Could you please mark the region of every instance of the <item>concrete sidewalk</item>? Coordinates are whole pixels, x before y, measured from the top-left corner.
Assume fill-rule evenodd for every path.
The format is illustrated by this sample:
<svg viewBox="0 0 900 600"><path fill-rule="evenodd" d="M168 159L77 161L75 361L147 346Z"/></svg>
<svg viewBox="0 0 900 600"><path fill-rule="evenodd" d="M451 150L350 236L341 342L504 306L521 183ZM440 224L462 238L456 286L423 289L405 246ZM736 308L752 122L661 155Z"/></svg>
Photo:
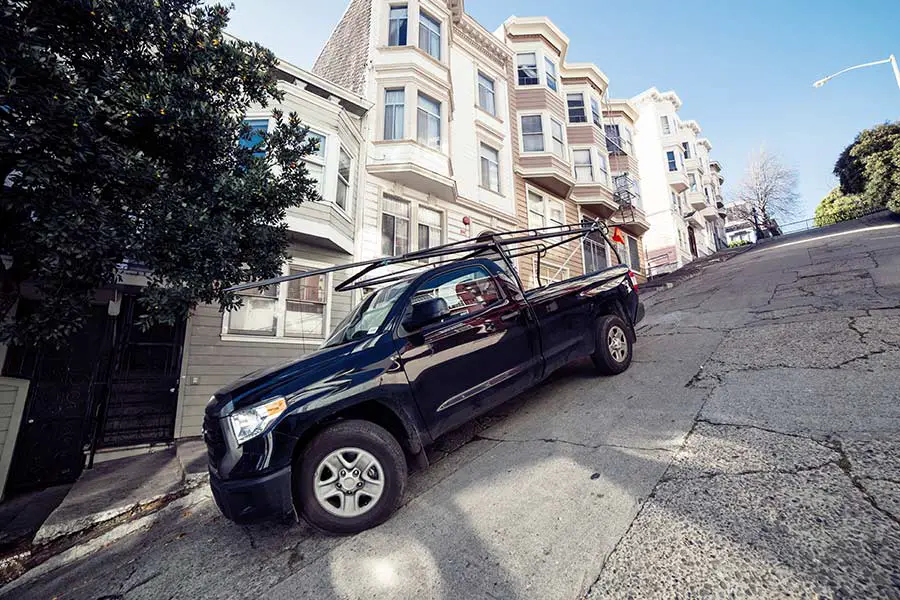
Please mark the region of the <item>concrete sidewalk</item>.
<svg viewBox="0 0 900 600"><path fill-rule="evenodd" d="M123 523L155 511L206 482L208 477L205 445L199 440L187 440L160 451L104 462L84 471L74 485L50 488L10 500L6 512L10 514L3 524L3 535L8 538L15 535L17 543L10 556L0 557L0 579L8 581L59 552Z"/></svg>

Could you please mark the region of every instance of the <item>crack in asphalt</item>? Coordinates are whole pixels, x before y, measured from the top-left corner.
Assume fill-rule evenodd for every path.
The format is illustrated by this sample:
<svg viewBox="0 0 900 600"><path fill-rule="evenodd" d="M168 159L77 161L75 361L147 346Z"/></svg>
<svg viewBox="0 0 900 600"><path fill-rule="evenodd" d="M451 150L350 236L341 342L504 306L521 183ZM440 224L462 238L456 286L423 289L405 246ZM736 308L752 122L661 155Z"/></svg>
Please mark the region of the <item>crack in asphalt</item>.
<svg viewBox="0 0 900 600"><path fill-rule="evenodd" d="M900 528L900 516L895 515L886 509L880 506L876 499L872 495L865 487L860 479L852 471L852 463L846 453L840 440L835 439L833 442L832 450L839 454L838 466L847 477L851 483L862 495L867 502L877 511L882 514L890 520Z"/></svg>
<svg viewBox="0 0 900 600"><path fill-rule="evenodd" d="M830 437L825 436L821 439L808 435L797 433L783 431L753 424L719 422L713 421L703 417L699 417L696 421L715 427L749 428L773 434L810 441L829 450L835 450L829 443Z"/></svg>
<svg viewBox="0 0 900 600"><path fill-rule="evenodd" d="M833 459L820 464L809 466L801 466L790 469L779 468L767 469L751 469L733 472L708 472L689 476L681 474L677 474L663 478L663 481L667 482L674 481L688 481L710 479L721 477L733 477L764 474L775 474L794 475L806 472L820 470L830 466L838 466L838 459Z"/></svg>
<svg viewBox="0 0 900 600"><path fill-rule="evenodd" d="M613 448L630 450L673 453L677 451L671 448L655 447L648 447L632 446L608 443L598 444L588 444L556 438L513 439L507 438L497 438L476 434L473 439L491 441L501 443L555 443L574 446L589 449Z"/></svg>

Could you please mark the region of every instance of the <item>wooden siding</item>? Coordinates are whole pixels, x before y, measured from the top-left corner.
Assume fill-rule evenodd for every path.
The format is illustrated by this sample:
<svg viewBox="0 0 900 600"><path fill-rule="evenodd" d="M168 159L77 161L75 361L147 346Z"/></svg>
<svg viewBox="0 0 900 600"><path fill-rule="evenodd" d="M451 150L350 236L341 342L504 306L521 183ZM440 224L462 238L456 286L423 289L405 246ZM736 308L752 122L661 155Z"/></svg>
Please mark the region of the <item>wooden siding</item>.
<svg viewBox="0 0 900 600"><path fill-rule="evenodd" d="M222 328L223 316L216 305L199 305L189 318L185 341L182 380L179 393L180 418L176 425L176 437L190 437L200 435L204 408L210 396L222 387L247 373L285 361L295 359L316 349L317 344L305 345L267 341L227 341L222 339ZM288 251L291 257L299 261L307 260L325 264L339 264L348 262L349 257L344 254L309 245L293 244ZM343 319L352 307L352 294L347 292L331 292L330 323L333 328ZM347 278L347 273L338 271L332 276L332 287Z"/></svg>
<svg viewBox="0 0 900 600"><path fill-rule="evenodd" d="M3 499L5 487L15 445L24 410L29 384L29 380L5 377L0 377L0 500Z"/></svg>
<svg viewBox="0 0 900 600"><path fill-rule="evenodd" d="M556 93L542 85L531 86L533 87L521 88L513 88L514 93L510 95L515 97L516 110L523 113L543 111L546 110L559 119L565 124L566 120L566 105L561 95Z"/></svg>

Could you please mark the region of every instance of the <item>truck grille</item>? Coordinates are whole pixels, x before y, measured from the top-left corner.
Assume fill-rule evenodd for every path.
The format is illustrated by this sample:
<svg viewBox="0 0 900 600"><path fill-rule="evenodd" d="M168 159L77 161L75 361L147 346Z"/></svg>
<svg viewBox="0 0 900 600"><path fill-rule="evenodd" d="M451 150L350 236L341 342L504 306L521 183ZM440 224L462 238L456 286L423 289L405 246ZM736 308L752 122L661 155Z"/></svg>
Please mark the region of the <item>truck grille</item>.
<svg viewBox="0 0 900 600"><path fill-rule="evenodd" d="M203 424L203 437L206 444L209 463L212 468L217 471L221 460L225 455L227 450L225 440L221 428L221 421L205 414Z"/></svg>

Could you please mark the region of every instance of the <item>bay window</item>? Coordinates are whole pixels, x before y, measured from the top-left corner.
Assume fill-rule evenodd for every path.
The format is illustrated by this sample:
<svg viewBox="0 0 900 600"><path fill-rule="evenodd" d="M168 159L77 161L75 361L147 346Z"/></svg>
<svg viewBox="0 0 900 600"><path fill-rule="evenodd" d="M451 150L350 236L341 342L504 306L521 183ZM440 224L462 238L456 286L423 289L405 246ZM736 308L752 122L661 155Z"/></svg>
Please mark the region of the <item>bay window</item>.
<svg viewBox="0 0 900 600"><path fill-rule="evenodd" d="M602 128L602 118L599 103L596 98L591 98L590 102L591 106L592 120L595 125Z"/></svg>
<svg viewBox="0 0 900 600"><path fill-rule="evenodd" d="M306 139L311 139L316 142L317 146L315 151L308 154L303 157L307 172L311 179L315 181L317 191L320 197L323 192L325 169L325 156L326 136L310 131L307 132Z"/></svg>
<svg viewBox="0 0 900 600"><path fill-rule="evenodd" d="M337 191L335 203L343 210L347 210L348 206L348 201L350 181L351 163L351 158L342 147L339 154Z"/></svg>
<svg viewBox="0 0 900 600"><path fill-rule="evenodd" d="M583 93L568 93L567 97L568 119L570 123L582 123L587 122L587 120Z"/></svg>
<svg viewBox="0 0 900 600"><path fill-rule="evenodd" d="M517 55L517 69L518 85L535 85L539 84L536 54L532 53L523 53Z"/></svg>
<svg viewBox="0 0 900 600"><path fill-rule="evenodd" d="M423 94L419 93L418 97L417 128L418 142L429 147L436 149L440 149L441 143L441 104L437 101Z"/></svg>
<svg viewBox="0 0 900 600"><path fill-rule="evenodd" d="M405 91L402 87L398 89L389 89L385 90L384 140L399 140L403 138L404 134L404 121Z"/></svg>
<svg viewBox="0 0 900 600"><path fill-rule="evenodd" d="M389 17L389 27L388 46L405 46L407 42L408 10L406 5L390 6Z"/></svg>
<svg viewBox="0 0 900 600"><path fill-rule="evenodd" d="M555 119L551 118L551 126L552 152L562 159L565 155L565 151L563 129L563 125Z"/></svg>
<svg viewBox="0 0 900 600"><path fill-rule="evenodd" d="M556 92L558 88L557 83L557 71L556 64L549 59L545 57L545 74L547 87Z"/></svg>
<svg viewBox="0 0 900 600"><path fill-rule="evenodd" d="M434 58L440 60L441 54L441 23L424 12L420 12L419 17L419 47Z"/></svg>
<svg viewBox="0 0 900 600"><path fill-rule="evenodd" d="M590 182L594 180L593 167L591 157L591 151L588 149L577 149L573 151L573 158L576 181L581 182Z"/></svg>
<svg viewBox="0 0 900 600"><path fill-rule="evenodd" d="M544 152L544 139L542 127L542 117L539 115L521 116L522 128L523 148L524 152Z"/></svg>

